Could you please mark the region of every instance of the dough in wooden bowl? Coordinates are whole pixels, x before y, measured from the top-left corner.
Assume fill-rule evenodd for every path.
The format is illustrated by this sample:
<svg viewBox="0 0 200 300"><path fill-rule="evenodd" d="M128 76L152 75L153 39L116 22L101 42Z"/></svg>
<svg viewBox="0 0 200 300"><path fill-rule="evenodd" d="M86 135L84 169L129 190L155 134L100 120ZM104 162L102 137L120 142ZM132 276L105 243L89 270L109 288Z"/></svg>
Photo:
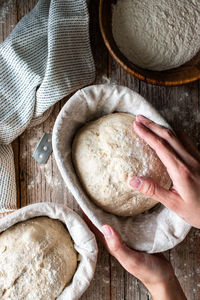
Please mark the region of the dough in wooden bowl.
<svg viewBox="0 0 200 300"><path fill-rule="evenodd" d="M15 224L5 231L0 236L0 252L1 256L0 263L0 297L2 300L11 299L56 299L71 280L77 268L77 253L75 249L69 233L61 221L45 217L38 217Z"/></svg>
<svg viewBox="0 0 200 300"><path fill-rule="evenodd" d="M109 114L87 124L78 131L73 142L72 151L73 162L77 173L84 188L89 196L95 203L106 211L119 216L132 216L143 212L153 207L158 202L142 194L132 188L129 183L130 179L134 176L149 176L165 188L170 188L171 181L165 167L160 160L155 152L140 138L133 132L133 123L136 117L131 114L123 113Z"/></svg>

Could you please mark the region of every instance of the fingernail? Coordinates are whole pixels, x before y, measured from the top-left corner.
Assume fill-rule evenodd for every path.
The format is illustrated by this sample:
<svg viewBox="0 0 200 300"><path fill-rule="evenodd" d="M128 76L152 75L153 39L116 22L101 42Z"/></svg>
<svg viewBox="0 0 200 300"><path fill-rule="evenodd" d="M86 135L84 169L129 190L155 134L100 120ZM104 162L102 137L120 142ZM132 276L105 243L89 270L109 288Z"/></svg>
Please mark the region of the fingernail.
<svg viewBox="0 0 200 300"><path fill-rule="evenodd" d="M138 177L134 177L129 181L131 182L129 182L132 187L136 189L139 189L142 183L142 180Z"/></svg>
<svg viewBox="0 0 200 300"><path fill-rule="evenodd" d="M142 115L137 115L136 118L137 121L141 121L146 120L148 119Z"/></svg>
<svg viewBox="0 0 200 300"><path fill-rule="evenodd" d="M136 121L135 121L133 125L135 125L139 127L142 127L142 124Z"/></svg>
<svg viewBox="0 0 200 300"><path fill-rule="evenodd" d="M102 230L105 238L108 238L112 236L112 231L110 227L111 226L105 225L103 227L102 225Z"/></svg>

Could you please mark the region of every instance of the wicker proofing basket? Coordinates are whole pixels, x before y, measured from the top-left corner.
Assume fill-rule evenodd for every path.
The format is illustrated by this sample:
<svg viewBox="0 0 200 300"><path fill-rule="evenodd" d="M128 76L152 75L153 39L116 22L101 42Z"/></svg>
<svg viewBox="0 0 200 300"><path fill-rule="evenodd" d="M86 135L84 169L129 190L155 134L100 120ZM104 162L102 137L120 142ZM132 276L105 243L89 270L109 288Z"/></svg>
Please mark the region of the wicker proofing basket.
<svg viewBox="0 0 200 300"><path fill-rule="evenodd" d="M53 131L53 150L58 167L67 186L84 212L92 222L100 231L103 224L111 224L117 229L127 244L133 248L151 253L164 251L173 247L183 240L191 227L182 219L173 212L162 205L151 212L132 217L119 217L106 212L97 206L88 198L81 185L74 170L71 157L71 146L74 135L79 128L88 121L113 112L127 112L133 114L142 114L160 124L169 127L169 126L161 116L145 99L135 92L125 87L112 85L93 85L80 90L72 96L64 106L58 116Z"/></svg>
<svg viewBox="0 0 200 300"><path fill-rule="evenodd" d="M56 300L78 300L88 287L93 277L95 271L97 256L97 246L95 238L93 234L89 229L83 220L74 212L66 206L60 205L53 203L39 203L37 204L33 204L17 210L11 214L8 215L0 219L0 232L4 231L13 225L19 222L24 221L31 218L42 216L46 216L50 218L57 219L64 223L68 230L73 240L75 249L79 253L80 259L77 269L70 284L63 290L61 294Z"/></svg>

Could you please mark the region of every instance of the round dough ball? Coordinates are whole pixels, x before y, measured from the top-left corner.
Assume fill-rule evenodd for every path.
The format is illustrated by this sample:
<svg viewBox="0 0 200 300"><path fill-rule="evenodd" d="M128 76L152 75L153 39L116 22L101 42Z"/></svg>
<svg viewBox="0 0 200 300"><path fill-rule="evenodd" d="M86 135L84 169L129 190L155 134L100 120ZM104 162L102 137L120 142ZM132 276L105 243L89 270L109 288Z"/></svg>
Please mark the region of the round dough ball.
<svg viewBox="0 0 200 300"><path fill-rule="evenodd" d="M112 30L114 39L120 50L128 59L136 65L145 69L159 71L166 70L178 67L191 60L194 56L198 54L200 50L200 4L199 0L141 0L119 0L113 5L112 22Z"/></svg>
<svg viewBox="0 0 200 300"><path fill-rule="evenodd" d="M106 211L119 216L132 216L143 212L153 207L158 202L148 197L133 189L129 183L130 179L134 176L146 176L150 177L164 187L169 189L171 181L165 167L156 154L147 144L133 132L133 124L135 116L125 113L113 113L105 116L97 120L90 122L81 128L77 133L73 142L72 149L72 157L75 168L83 187L91 199L100 207Z"/></svg>
<svg viewBox="0 0 200 300"><path fill-rule="evenodd" d="M37 217L14 225L4 232L0 234L0 297L2 300L15 299L22 299L31 300L35 299L48 300L56 299L71 280L77 268L77 254L75 250L69 233L61 222L47 217Z"/></svg>

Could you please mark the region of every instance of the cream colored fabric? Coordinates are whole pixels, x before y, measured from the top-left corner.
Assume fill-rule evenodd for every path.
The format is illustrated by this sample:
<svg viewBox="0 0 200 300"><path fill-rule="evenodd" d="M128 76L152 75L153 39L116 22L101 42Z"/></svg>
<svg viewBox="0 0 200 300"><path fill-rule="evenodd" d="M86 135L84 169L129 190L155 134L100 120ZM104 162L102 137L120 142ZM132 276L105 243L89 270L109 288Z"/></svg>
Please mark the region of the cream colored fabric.
<svg viewBox="0 0 200 300"><path fill-rule="evenodd" d="M77 264L77 253L74 248L70 235L64 226L60 221L44 217L39 217L15 224L0 235L0 251L1 255L0 266L0 274L4 274L0 278L0 297L2 300L13 299L35 299L39 300L46 299L55 299L60 295L62 291L70 282L76 270Z"/></svg>
<svg viewBox="0 0 200 300"><path fill-rule="evenodd" d="M70 190L80 206L97 228L100 230L103 224L111 224L118 230L127 244L131 247L140 250L146 251L150 253L164 251L173 247L182 241L190 230L191 226L173 212L161 205L155 211L132 217L123 218L105 212L91 201L83 190L74 170L71 157L71 147L73 138L78 129L88 121L93 120L107 114L115 112L127 112L135 115L142 114L160 124L169 127L165 120L161 116L146 100L137 93L125 87L114 85L94 85L80 90L72 96L62 109L56 121L53 132L53 149L58 167L67 186Z"/></svg>
<svg viewBox="0 0 200 300"><path fill-rule="evenodd" d="M164 187L169 189L171 181L165 167L156 154L145 142L134 133L133 128L133 122L136 120L134 115L122 113L116 113L104 116L94 121L90 122L85 125L76 133L72 148L72 156L74 165L82 185L91 199L100 207L106 211L120 216L132 216L143 212L151 208L157 204L157 201L142 194L137 191L130 186L129 182L132 177L137 175L150 177Z"/></svg>
<svg viewBox="0 0 200 300"><path fill-rule="evenodd" d="M1 255L0 264L0 272L2 263L6 263L5 259L6 244L13 244L13 250L9 257L9 262L7 262L7 269L5 268L4 276L0 276L0 289L3 288L2 282L7 278L4 283L9 286L14 282L15 287L21 289L17 292L25 293L29 287L28 276L38 268L38 277L40 281L38 284L38 291L34 291L35 285L34 280L31 281L32 291L24 299L43 299L48 300L53 299L56 292L61 293L57 300L78 300L88 287L93 276L95 270L97 255L97 247L95 237L81 218L74 212L65 206L52 203L38 203L20 209L5 217L0 220L0 232L5 231L0 237L0 251ZM62 224L52 225L54 220L49 223L39 221L37 224L39 231L35 230L30 223L29 218L44 216L61 221L66 227L74 243L74 247L80 258L78 265L72 280L62 291L61 286L67 282L65 277L66 271L70 273L70 278L76 266L77 255L73 252L72 257L64 244L69 242L69 236L66 235L66 230ZM51 288L52 296L46 296L40 289L46 288L45 285L49 282L54 281L54 275L56 275L56 283L57 287ZM18 223L18 222L27 221L32 230L26 231L22 229L24 223L19 223L19 227L16 226L11 229L11 235L6 234L5 230ZM65 261L70 258L73 263L71 270L65 265ZM0 299L22 299L21 296L10 297L6 294ZM26 257L25 253L29 246L30 255ZM21 276L15 278L16 274L21 272ZM46 275L46 282L43 281L43 275ZM47 226L49 227L50 232L47 234ZM54 260L49 261L50 256ZM40 252L43 247L44 253ZM31 260L35 263L31 265ZM15 240L12 239L14 234ZM43 240L44 235L47 237ZM65 259L61 258L65 255ZM49 271L51 268L51 274Z"/></svg>

